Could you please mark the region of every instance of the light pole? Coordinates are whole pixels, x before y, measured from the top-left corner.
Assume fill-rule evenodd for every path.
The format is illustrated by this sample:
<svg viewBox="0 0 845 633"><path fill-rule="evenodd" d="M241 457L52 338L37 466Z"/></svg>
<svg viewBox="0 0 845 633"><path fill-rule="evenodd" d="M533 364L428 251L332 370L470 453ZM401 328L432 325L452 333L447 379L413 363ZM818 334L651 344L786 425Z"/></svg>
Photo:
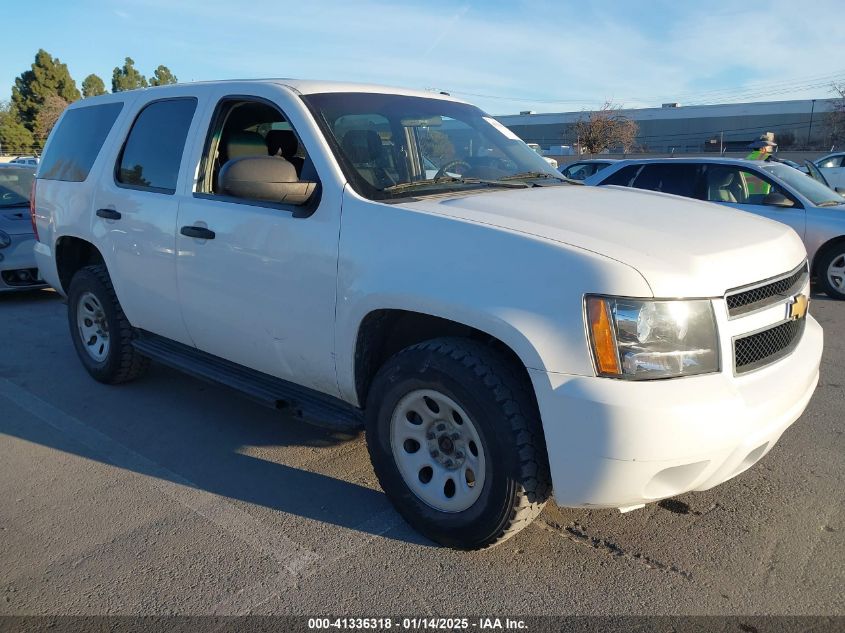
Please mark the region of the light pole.
<svg viewBox="0 0 845 633"><path fill-rule="evenodd" d="M808 150L809 148L813 121L814 107L816 99L812 99L811 105L811 109L809 125L808 130L807 143L806 143Z"/></svg>

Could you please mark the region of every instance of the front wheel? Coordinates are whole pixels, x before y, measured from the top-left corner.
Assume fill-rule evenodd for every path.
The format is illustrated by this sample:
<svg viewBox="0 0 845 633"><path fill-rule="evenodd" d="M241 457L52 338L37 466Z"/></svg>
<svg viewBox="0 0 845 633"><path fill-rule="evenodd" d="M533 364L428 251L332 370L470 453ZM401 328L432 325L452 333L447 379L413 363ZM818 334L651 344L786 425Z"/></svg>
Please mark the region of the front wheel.
<svg viewBox="0 0 845 633"><path fill-rule="evenodd" d="M816 258L816 266L817 278L820 287L830 298L845 300L845 240L840 240L823 248Z"/></svg>
<svg viewBox="0 0 845 633"><path fill-rule="evenodd" d="M403 517L417 530L437 543L460 549L479 549L505 540L530 523L542 509L549 492L548 462L539 417L528 379L491 348L470 340L445 338L410 346L393 357L379 370L370 389L367 406L367 446L380 484Z"/></svg>

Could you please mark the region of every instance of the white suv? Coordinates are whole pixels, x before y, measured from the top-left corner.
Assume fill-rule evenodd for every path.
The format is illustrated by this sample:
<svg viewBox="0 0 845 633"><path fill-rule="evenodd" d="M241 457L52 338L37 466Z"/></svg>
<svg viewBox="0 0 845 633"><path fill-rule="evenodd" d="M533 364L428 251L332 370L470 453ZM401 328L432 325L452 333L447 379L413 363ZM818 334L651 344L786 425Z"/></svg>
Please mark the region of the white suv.
<svg viewBox="0 0 845 633"><path fill-rule="evenodd" d="M86 99L69 106L49 138L39 169L33 205L37 261L45 279L68 298L69 330L83 366L99 382L118 383L139 377L152 359L241 390L262 403L335 428L366 428L367 445L381 485L405 519L434 541L458 548L482 548L515 533L537 514L551 492L561 506L630 508L692 490L705 490L738 474L763 457L805 408L818 380L823 331L807 312L809 281L804 246L790 227L751 215L661 194L573 186L504 127L472 105L443 95L373 86L269 79L169 86Z"/></svg>

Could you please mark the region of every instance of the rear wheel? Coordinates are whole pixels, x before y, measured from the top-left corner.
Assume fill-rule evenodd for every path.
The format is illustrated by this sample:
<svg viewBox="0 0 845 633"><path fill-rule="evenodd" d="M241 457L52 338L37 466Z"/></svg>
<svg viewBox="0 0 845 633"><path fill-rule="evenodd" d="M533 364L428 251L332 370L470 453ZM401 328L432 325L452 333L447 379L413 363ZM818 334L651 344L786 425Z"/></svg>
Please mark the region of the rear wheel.
<svg viewBox="0 0 845 633"><path fill-rule="evenodd" d="M816 272L820 288L830 297L841 300L845 299L845 240L841 240L825 246L816 258Z"/></svg>
<svg viewBox="0 0 845 633"><path fill-rule="evenodd" d="M130 381L143 374L149 364L149 360L138 353L131 344L134 332L125 316L115 293L106 268L102 264L82 268L73 276L68 293L68 317L71 336L81 362L92 377L101 382L111 384Z"/></svg>
<svg viewBox="0 0 845 633"><path fill-rule="evenodd" d="M422 534L441 544L461 549L479 549L505 540L530 523L542 509L549 492L548 464L539 416L528 381L510 363L488 347L471 340L443 338L415 345L395 355L379 370L370 389L367 406L367 443L374 468L382 487L403 517Z"/></svg>

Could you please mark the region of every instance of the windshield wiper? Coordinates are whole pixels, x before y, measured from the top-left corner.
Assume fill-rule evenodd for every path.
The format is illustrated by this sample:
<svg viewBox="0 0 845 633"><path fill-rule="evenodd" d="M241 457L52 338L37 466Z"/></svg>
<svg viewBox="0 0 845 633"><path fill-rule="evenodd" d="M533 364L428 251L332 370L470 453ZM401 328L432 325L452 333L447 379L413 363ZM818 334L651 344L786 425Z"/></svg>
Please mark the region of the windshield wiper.
<svg viewBox="0 0 845 633"><path fill-rule="evenodd" d="M816 206L821 207L826 207L837 206L845 204L845 198L841 201L831 200L822 202L817 204Z"/></svg>
<svg viewBox="0 0 845 633"><path fill-rule="evenodd" d="M473 178L467 178L448 176L444 176L436 178L401 183L384 188L382 191L394 193L416 188L441 184L480 184L492 186L512 188L526 188L530 186L526 183L518 182L503 182L500 180L493 180Z"/></svg>
<svg viewBox="0 0 845 633"><path fill-rule="evenodd" d="M527 171L497 179L500 181L509 181L525 179L536 179L543 178L547 179L552 178L563 181L566 181L565 177L552 175L547 172L535 171Z"/></svg>

